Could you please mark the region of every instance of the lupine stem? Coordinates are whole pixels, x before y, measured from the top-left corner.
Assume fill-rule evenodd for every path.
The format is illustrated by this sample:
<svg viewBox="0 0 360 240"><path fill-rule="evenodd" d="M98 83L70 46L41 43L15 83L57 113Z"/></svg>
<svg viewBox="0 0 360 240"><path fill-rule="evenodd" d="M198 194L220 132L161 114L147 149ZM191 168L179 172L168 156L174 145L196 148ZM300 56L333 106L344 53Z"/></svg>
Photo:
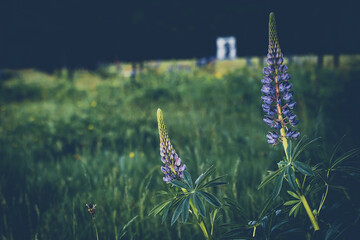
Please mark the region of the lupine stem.
<svg viewBox="0 0 360 240"><path fill-rule="evenodd" d="M314 231L318 231L320 229L316 219L313 214L304 195L300 195L300 199L305 209L312 224L314 228Z"/></svg>
<svg viewBox="0 0 360 240"><path fill-rule="evenodd" d="M210 240L209 235L207 231L206 227L203 220L199 221L201 222L198 222L199 226L202 231L204 235L207 240ZM194 204L193 203L192 199L190 199L190 204L192 210L194 210L190 213L193 213L195 216L197 220L199 220L199 215L197 210ZM187 192L187 190L183 188L180 189L185 193Z"/></svg>
<svg viewBox="0 0 360 240"><path fill-rule="evenodd" d="M310 207L307 201L305 196L299 192L298 193L298 194L303 205L313 226L314 227L314 231L318 231L320 229L316 219L312 212ZM287 149L287 141L286 141L282 143L285 151L287 160L289 161L289 160L286 149ZM299 187L300 187L300 183L298 179L296 178L295 180ZM283 129L284 128L280 129L283 130ZM282 132L281 130L280 132ZM286 147L285 145L286 143Z"/></svg>
<svg viewBox="0 0 360 240"><path fill-rule="evenodd" d="M285 128L284 127L280 129L280 132L282 140L282 144L285 152L286 158L289 161L290 160L288 155L287 150L288 145L286 136L285 132Z"/></svg>

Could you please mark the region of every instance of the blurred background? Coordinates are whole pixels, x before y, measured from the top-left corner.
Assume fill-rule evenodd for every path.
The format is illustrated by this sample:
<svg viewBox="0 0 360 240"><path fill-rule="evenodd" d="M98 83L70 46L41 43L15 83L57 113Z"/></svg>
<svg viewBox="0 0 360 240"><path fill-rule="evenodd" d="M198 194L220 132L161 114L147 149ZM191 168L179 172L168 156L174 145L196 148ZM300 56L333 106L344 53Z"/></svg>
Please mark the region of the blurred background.
<svg viewBox="0 0 360 240"><path fill-rule="evenodd" d="M295 113L300 121L298 128L302 135L311 138L322 137L304 157L315 165L321 159L325 159L334 145L345 135L341 148L345 151L360 145L359 114L360 94L360 32L358 28L360 21L356 1L341 1L340 5L324 1L305 1L290 3L286 1L133 1L28 1L13 0L0 2L0 239L95 239L95 230L85 204L96 203L96 220L100 239L201 239L201 232L192 226L176 224L171 228L169 220L162 224L160 219L147 214L161 200L158 191L167 189L160 170L159 141L156 118L157 107L162 109L172 143L194 178L212 165L217 166L216 175L227 174L228 184L213 194L235 199L253 219L258 215L260 206L271 192L271 188L256 190L267 170L274 170L282 155L281 146L269 146L265 137L269 129L263 120L260 96L262 74L268 43L268 18L271 11L275 12L280 43L295 91L294 97L297 102ZM342 213L349 214L351 207L359 203L358 182L347 183L347 196L334 191L329 193L329 200L350 199L353 203ZM238 217L224 210L220 222L241 221ZM214 231L220 236L223 229L218 228ZM354 222L351 213L346 221ZM360 231L352 227L350 233Z"/></svg>
<svg viewBox="0 0 360 240"><path fill-rule="evenodd" d="M298 55L309 54L349 54L360 53L360 34L357 28L360 18L357 12L356 1L331 2L321 1L309 1L295 2L290 4L286 1L237 1L231 0L223 2L217 1L172 1L158 0L150 1L140 0L135 2L113 1L108 0L102 2L90 0L64 1L53 0L49 1L36 0L31 2L22 0L0 2L0 67L5 68L21 68L34 67L39 69L50 70L61 68L95 68L99 62L130 61L201 58L213 56L216 51L215 39L220 36L235 36L238 48L238 56L260 56L266 54L267 24L269 12L274 11L280 21L278 25L281 43L286 54Z"/></svg>

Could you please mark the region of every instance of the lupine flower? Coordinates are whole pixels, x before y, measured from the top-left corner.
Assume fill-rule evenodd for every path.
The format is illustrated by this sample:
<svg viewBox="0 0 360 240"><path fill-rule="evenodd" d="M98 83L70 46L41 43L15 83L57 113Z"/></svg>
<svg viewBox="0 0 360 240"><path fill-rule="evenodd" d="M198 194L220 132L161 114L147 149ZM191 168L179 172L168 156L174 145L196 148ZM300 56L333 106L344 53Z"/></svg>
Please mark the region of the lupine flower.
<svg viewBox="0 0 360 240"><path fill-rule="evenodd" d="M162 180L168 183L172 180L177 179L183 179L183 172L186 168L186 165L182 163L181 159L178 156L171 144L168 135L167 129L163 119L163 115L161 109L157 109L157 117L158 125L160 140L160 149L161 161L165 164L161 168L161 170L165 175Z"/></svg>
<svg viewBox="0 0 360 240"><path fill-rule="evenodd" d="M263 85L261 91L264 95L260 98L263 102L262 107L265 113L264 122L272 128L280 130L280 134L275 131L269 132L267 139L268 143L274 145L281 141L285 141L290 138L295 139L301 134L298 131L289 129L289 125L293 126L297 125L299 121L296 119L296 115L292 112L296 104L293 100L294 91L290 91L293 85L288 80L292 77L287 72L287 66L283 64L283 57L278 40L275 20L275 16L272 12L270 15L269 28L269 45L266 63L269 65L263 69L264 78L261 81Z"/></svg>

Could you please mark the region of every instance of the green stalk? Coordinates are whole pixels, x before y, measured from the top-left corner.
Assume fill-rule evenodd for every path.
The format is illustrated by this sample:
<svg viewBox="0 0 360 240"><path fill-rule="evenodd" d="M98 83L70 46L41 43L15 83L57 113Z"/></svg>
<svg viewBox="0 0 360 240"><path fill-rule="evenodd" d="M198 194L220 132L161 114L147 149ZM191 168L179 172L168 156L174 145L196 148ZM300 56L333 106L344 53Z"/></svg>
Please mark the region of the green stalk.
<svg viewBox="0 0 360 240"><path fill-rule="evenodd" d="M200 228L203 233L203 234L207 240L210 240L209 235L207 231L206 227L203 220L199 221L201 222L198 222ZM199 219L199 215L197 210L194 204L193 203L192 199L190 199L190 205L192 210L191 214L192 212L195 216L198 221ZM184 192L187 192L186 189L182 189L184 188L180 189Z"/></svg>
<svg viewBox="0 0 360 240"><path fill-rule="evenodd" d="M94 216L92 219L96 234L96 239L99 240L98 232L95 220Z"/></svg>
<svg viewBox="0 0 360 240"><path fill-rule="evenodd" d="M314 216L308 203L305 196L299 192L298 193L298 194L303 205L313 226L314 227L314 231L318 231L320 229L316 219ZM285 141L283 139L283 145L286 155L287 160L290 161L289 157L288 157L286 149L287 149L287 141L286 137L284 137ZM281 135L285 134L284 128L280 129ZM299 187L300 187L300 183L298 179L296 178L295 180Z"/></svg>
<svg viewBox="0 0 360 240"><path fill-rule="evenodd" d="M314 231L318 231L320 229L316 219L315 218L306 199L304 195L300 195L300 198L303 205L313 226L314 227Z"/></svg>
<svg viewBox="0 0 360 240"><path fill-rule="evenodd" d="M206 228L203 220L202 219L199 223L198 222L199 226L203 233L205 237L205 238L209 240L210 239ZM199 217L198 212L192 201L192 199L190 199L190 205L193 210L193 212L196 218L199 220Z"/></svg>

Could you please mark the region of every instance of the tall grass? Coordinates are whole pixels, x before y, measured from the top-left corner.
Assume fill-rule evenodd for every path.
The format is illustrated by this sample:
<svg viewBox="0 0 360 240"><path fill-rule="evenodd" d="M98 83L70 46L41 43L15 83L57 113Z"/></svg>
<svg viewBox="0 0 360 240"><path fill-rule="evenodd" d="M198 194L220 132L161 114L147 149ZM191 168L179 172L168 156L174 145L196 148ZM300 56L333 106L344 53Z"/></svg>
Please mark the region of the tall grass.
<svg viewBox="0 0 360 240"><path fill-rule="evenodd" d="M256 190L266 169L271 169L281 156L277 151L270 151L265 138L267 127L262 121L260 82L261 76L260 66L244 66L220 76L202 69L193 69L189 72L180 70L171 72L142 72L134 82L125 77L78 70L70 81L65 74L58 73L51 75L31 70L16 71L7 79L1 79L0 107L0 236L4 239L95 239L96 235L91 216L87 211L86 203L96 203L95 218L99 239L199 239L203 236L198 229L176 224L171 228L169 222L161 223L161 219L147 216L150 210L156 203L157 190L166 188L161 179L156 113L156 109L160 107L166 112L168 130L172 137L172 143L186 163L191 174L198 175L212 164L216 166L218 175L227 174L229 185L220 188L222 196L237 199L249 216L256 216L259 211L258 205L265 201L271 189ZM360 102L360 97L356 92L359 87L360 68L344 66L338 69L326 68L320 69L310 63L298 68L295 64L291 66L298 105L297 113L302 121L300 131L310 137L323 136L322 145L332 145L346 133L345 146L358 146L360 141L359 116L354 109ZM236 220L237 216L223 212L223 221Z"/></svg>

